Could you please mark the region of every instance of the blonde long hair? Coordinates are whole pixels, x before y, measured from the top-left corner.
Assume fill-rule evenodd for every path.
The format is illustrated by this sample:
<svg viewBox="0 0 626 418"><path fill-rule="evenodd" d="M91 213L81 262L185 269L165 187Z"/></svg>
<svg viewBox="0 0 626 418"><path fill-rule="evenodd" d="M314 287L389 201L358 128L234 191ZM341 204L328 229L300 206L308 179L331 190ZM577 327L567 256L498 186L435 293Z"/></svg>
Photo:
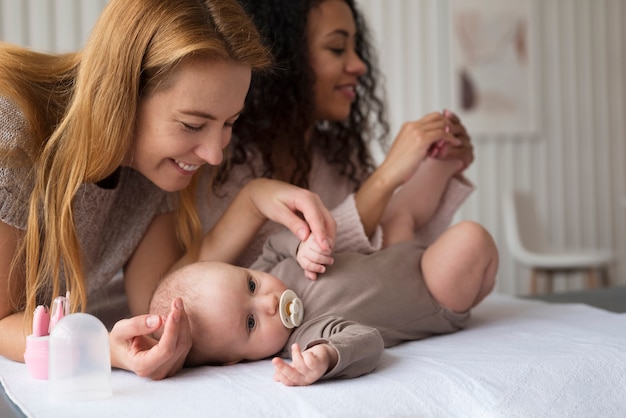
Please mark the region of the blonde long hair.
<svg viewBox="0 0 626 418"><path fill-rule="evenodd" d="M72 200L81 184L97 182L108 177L121 165L133 142L138 104L141 97L163 87L179 62L192 57L203 56L218 60L230 60L250 65L253 70L267 67L270 63L269 53L262 45L255 27L235 0L111 0L97 22L85 47L77 54L47 55L5 45L0 46L0 95L6 95L22 109L27 120L32 141L26 150L35 171L35 182L30 204L27 227L20 253L16 257L16 266L25 265L26 291L24 310L32 312L37 302L37 294L52 285L53 295L59 295L61 271L65 277L67 290L71 291L71 305L75 311L84 310L87 302L80 248L73 216ZM182 249L190 252L199 239L201 231L195 203L196 178L189 187L180 192L177 232Z"/></svg>

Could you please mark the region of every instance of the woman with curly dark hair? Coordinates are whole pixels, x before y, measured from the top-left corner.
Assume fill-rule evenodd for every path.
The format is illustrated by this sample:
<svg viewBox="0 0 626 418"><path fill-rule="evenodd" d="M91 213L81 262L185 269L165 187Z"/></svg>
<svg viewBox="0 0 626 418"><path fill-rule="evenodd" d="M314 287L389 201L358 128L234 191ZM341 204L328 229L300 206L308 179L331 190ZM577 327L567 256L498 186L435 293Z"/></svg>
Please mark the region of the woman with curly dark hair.
<svg viewBox="0 0 626 418"><path fill-rule="evenodd" d="M388 151L384 161L377 169L370 153L370 144L378 142L387 150L385 140L389 132L380 84L381 76L365 22L353 0L239 0L254 21L274 58L274 68L254 75L244 110L234 128L230 163L220 168L209 205L205 195L200 198L200 211L205 228L210 228L219 217L226 204L245 183L254 178L263 177L278 179L309 189L319 195L326 206L332 209L338 223L349 222L376 246L381 243L381 233L376 234L376 225L382 223L385 234L383 245L393 244L399 234L418 234L428 243L447 226L456 210L473 187L459 174L473 161L473 150L467 133L457 117L448 111L431 113L418 120L405 123ZM248 267L259 253L266 238L281 227L268 222L238 263ZM417 160L417 138L427 138L433 144L425 161ZM396 221L403 216L413 217L415 227L412 231L399 230ZM402 193L395 193L403 184Z"/></svg>

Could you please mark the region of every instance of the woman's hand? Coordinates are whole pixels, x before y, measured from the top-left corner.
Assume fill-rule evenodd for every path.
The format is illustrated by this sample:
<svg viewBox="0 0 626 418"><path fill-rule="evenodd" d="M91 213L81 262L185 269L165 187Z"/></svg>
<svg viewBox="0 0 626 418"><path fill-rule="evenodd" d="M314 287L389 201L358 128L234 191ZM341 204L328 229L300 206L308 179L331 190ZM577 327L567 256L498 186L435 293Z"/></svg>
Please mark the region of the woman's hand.
<svg viewBox="0 0 626 418"><path fill-rule="evenodd" d="M250 199L260 216L281 224L285 226L301 241L306 240L311 233L322 251L330 251L333 246L335 235L335 221L329 210L325 207L318 195L310 191L281 181L266 179L256 179L248 183Z"/></svg>
<svg viewBox="0 0 626 418"><path fill-rule="evenodd" d="M439 112L432 112L418 120L404 123L401 128L385 159L377 171L379 176L384 173L384 177L393 190L407 181L417 170L421 162L428 156L436 157L449 148L462 146L462 141L454 134L455 130L460 132L462 126L458 121Z"/></svg>
<svg viewBox="0 0 626 418"><path fill-rule="evenodd" d="M118 321L113 328L109 336L112 366L132 371L140 376L158 380L171 376L181 370L192 343L190 328L187 316L184 309L182 299L178 298L172 302L171 311L165 319L157 315L142 315ZM159 340L151 337L152 333L162 330L162 334Z"/></svg>
<svg viewBox="0 0 626 418"><path fill-rule="evenodd" d="M204 236L197 259L205 261L219 261L234 264L268 219L285 226L301 241L305 240L312 234L319 246L324 249L332 249L335 236L335 221L330 212L323 204L318 195L307 190L281 181L262 178L250 180L239 192L211 230ZM177 263L176 268L197 260L187 255Z"/></svg>
<svg viewBox="0 0 626 418"><path fill-rule="evenodd" d="M468 134L465 127L461 122L457 115L446 109L444 112L444 116L448 119L451 129L451 133L461 142L457 145L447 144L446 146L440 147L433 157L445 160L451 160L460 159L463 163L461 172L471 165L474 160L474 151L471 139Z"/></svg>
<svg viewBox="0 0 626 418"><path fill-rule="evenodd" d="M406 122L402 127L383 162L361 186L355 195L356 206L367 237L373 234L377 225L381 222L383 214L396 190L410 179L414 178L418 169L427 156L433 156L449 145L458 147L462 141L454 136L453 121L440 112L433 112L416 121ZM458 168L453 166L450 177ZM455 166L461 163L455 162ZM446 183L449 177L445 177ZM416 196L421 196L417 192Z"/></svg>

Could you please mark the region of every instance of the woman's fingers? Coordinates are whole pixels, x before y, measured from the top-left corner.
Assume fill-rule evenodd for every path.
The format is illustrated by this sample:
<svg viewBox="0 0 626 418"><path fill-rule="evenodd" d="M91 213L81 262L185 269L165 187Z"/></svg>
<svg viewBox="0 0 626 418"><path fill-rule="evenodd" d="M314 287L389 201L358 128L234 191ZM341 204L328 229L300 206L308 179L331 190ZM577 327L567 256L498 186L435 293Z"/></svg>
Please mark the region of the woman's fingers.
<svg viewBox="0 0 626 418"><path fill-rule="evenodd" d="M290 186L296 189L287 191L287 195L282 199L283 207L279 209L281 215L284 220L283 224L302 241L308 238L309 232L312 233L317 243L321 249L326 250L332 249L335 236L336 223L331 213L324 205L318 195L307 190Z"/></svg>
<svg viewBox="0 0 626 418"><path fill-rule="evenodd" d="M158 315L143 315L120 321L113 328L110 339L111 345L112 365L134 372L140 376L147 377L157 380L173 375L182 368L187 355L191 347L191 334L188 322L181 299L177 299L172 302L172 306L159 341L155 340L149 335L161 328L163 321Z"/></svg>

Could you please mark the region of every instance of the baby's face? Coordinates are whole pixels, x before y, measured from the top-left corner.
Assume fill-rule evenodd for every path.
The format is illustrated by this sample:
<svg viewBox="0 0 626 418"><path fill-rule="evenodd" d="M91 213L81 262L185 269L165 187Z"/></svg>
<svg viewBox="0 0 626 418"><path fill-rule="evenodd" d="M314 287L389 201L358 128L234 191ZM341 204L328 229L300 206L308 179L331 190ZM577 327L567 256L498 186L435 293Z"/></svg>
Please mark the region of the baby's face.
<svg viewBox="0 0 626 418"><path fill-rule="evenodd" d="M194 343L189 359L193 363L219 362L227 364L247 360L257 360L269 357L279 352L286 343L291 333L281 322L279 311L279 303L281 295L287 288L283 282L270 274L219 263L209 263L202 273L203 277L197 279L200 304L193 313L192 328Z"/></svg>

